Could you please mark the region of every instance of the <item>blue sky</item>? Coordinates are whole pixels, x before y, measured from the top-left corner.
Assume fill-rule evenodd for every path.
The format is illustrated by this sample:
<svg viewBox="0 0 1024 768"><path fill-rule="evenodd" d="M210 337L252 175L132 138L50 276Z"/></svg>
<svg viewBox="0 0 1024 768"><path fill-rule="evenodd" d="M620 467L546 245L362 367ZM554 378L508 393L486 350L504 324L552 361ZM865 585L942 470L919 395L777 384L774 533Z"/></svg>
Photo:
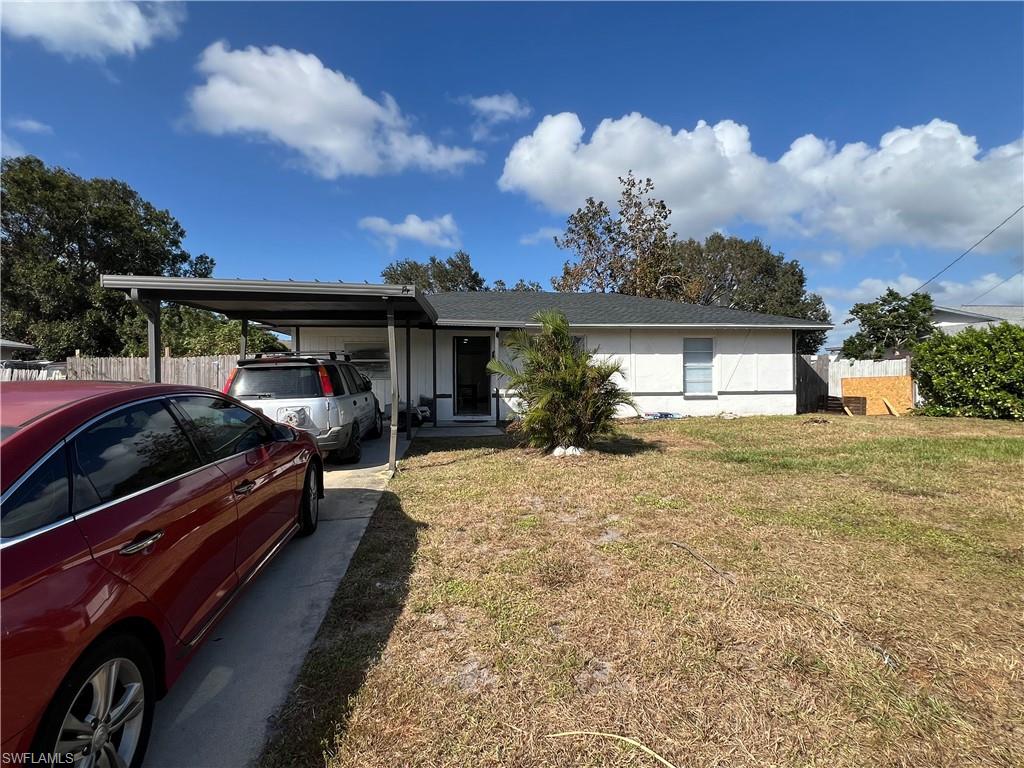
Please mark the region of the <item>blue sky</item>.
<svg viewBox="0 0 1024 768"><path fill-rule="evenodd" d="M875 297L887 284L909 292L1024 203L1024 4L431 4L237 3L148 6L95 4L60 9L4 3L2 122L5 154L31 153L83 176L119 177L177 216L188 231L187 248L214 256L219 276L375 281L390 259L441 256L464 247L487 280L537 279L546 285L565 259L549 238L589 193L613 201L617 176L630 168L652 177L680 235L700 237L715 229L762 239L805 265L811 289L821 291L840 321L851 302ZM959 305L987 291L982 303L1020 302L1024 293L1021 215L939 279L934 295L939 303Z"/></svg>

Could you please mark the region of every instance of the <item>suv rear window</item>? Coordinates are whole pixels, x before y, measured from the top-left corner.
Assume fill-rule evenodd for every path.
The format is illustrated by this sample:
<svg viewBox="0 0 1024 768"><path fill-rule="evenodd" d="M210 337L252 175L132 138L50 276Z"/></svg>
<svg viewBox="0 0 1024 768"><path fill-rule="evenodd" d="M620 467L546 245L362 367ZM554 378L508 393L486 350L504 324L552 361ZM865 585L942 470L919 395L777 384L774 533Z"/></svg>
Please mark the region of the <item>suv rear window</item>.
<svg viewBox="0 0 1024 768"><path fill-rule="evenodd" d="M274 365L276 366L239 368L228 394L240 399L274 399L320 397L321 391L318 368L314 366L298 366Z"/></svg>
<svg viewBox="0 0 1024 768"><path fill-rule="evenodd" d="M343 372L348 385L350 394L355 394L363 391L363 384L360 376L351 366L343 365L344 366L339 366Z"/></svg>

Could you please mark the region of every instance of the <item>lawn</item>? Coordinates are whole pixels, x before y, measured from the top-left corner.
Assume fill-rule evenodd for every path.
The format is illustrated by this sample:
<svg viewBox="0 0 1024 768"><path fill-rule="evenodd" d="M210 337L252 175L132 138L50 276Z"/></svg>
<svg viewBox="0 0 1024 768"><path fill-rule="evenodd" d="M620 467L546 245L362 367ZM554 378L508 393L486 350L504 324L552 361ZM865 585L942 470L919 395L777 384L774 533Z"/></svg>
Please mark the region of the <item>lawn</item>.
<svg viewBox="0 0 1024 768"><path fill-rule="evenodd" d="M632 738L676 766L1022 766L1024 754L1024 431L1019 424L960 419L831 417L825 425L796 417L628 424L622 439L580 458L554 459L504 440L419 441L384 495L262 758L264 766L664 766L638 746L600 735L551 736L565 731L594 731Z"/></svg>

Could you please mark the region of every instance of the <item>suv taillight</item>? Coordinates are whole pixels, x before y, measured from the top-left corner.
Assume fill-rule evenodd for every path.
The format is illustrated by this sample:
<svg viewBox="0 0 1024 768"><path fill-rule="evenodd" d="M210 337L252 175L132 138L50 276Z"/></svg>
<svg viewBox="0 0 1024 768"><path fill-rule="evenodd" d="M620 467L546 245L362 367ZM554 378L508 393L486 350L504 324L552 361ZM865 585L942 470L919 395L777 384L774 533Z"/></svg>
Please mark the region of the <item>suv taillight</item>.
<svg viewBox="0 0 1024 768"><path fill-rule="evenodd" d="M228 394L234 380L236 376L238 371L238 367L234 367L231 371L227 379L222 391L224 394Z"/></svg>
<svg viewBox="0 0 1024 768"><path fill-rule="evenodd" d="M327 369L323 366L319 366L318 370L323 396L328 397L334 396L334 392Z"/></svg>

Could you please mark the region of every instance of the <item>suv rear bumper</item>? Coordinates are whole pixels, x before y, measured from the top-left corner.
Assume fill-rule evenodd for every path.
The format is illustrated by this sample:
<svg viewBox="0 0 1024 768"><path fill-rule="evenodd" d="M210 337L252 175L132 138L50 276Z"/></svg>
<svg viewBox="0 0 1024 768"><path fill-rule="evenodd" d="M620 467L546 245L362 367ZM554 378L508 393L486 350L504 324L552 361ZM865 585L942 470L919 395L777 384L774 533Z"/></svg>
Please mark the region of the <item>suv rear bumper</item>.
<svg viewBox="0 0 1024 768"><path fill-rule="evenodd" d="M332 428L322 434L317 431L311 430L306 430L316 441L321 451L326 452L341 450L347 446L354 423L350 423L338 427Z"/></svg>

